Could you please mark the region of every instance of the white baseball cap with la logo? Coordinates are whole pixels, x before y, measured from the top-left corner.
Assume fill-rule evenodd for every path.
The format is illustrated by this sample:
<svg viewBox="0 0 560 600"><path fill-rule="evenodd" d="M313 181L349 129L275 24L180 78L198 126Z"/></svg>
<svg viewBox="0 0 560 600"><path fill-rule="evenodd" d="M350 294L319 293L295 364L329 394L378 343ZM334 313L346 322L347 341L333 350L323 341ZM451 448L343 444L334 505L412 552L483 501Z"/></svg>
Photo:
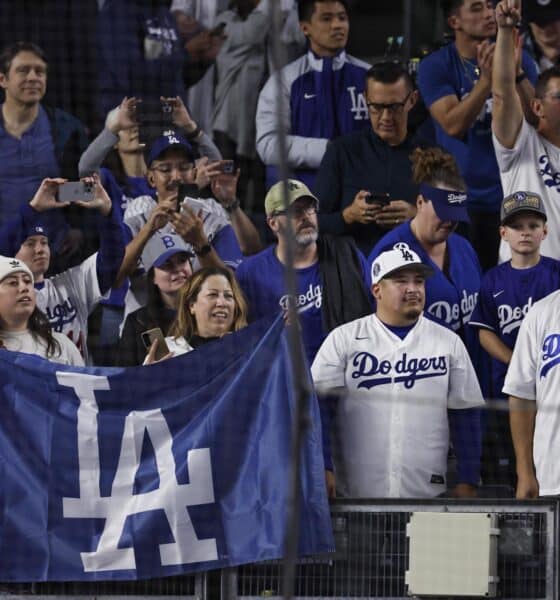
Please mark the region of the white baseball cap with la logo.
<svg viewBox="0 0 560 600"><path fill-rule="evenodd" d="M420 272L426 277L433 275L433 269L429 266L422 262L418 254L411 249L405 242L400 242L394 245L392 249L381 253L373 262L371 272L372 284L377 284L382 279L395 272L404 269L411 269Z"/></svg>

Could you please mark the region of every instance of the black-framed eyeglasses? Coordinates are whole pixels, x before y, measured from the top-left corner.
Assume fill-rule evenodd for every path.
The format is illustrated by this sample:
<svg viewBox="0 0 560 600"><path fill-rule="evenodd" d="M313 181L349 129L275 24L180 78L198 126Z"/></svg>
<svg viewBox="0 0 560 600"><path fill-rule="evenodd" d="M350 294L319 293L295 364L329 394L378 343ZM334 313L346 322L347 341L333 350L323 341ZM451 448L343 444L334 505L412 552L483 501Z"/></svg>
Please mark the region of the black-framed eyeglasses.
<svg viewBox="0 0 560 600"><path fill-rule="evenodd" d="M286 210L278 210L273 212L272 216L283 216L285 215L291 217L300 218L305 215L313 215L317 213L317 206L313 205L306 206L297 206L292 205Z"/></svg>
<svg viewBox="0 0 560 600"><path fill-rule="evenodd" d="M406 104L412 93L412 89L402 102L388 103L383 103L367 102L366 104L370 113L380 115L387 109L391 114L398 115L402 113Z"/></svg>

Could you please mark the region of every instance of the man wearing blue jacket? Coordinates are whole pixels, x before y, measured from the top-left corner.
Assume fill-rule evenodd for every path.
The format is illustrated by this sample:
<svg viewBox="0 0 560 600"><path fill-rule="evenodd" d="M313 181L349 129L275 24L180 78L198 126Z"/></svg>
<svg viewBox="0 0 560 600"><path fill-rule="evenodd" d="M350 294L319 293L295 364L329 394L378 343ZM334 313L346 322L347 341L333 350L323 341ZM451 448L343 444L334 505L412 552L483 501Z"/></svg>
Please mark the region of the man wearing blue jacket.
<svg viewBox="0 0 560 600"><path fill-rule="evenodd" d="M328 141L340 135L360 129L368 124L368 113L363 94L366 73L369 65L345 53L349 30L347 0L300 0L298 7L298 13L301 29L309 42L309 49L306 55L285 66L282 71L282 120L287 133L287 161L294 177L312 188L316 173L327 146ZM276 167L279 163L277 119L278 106L277 84L273 75L266 83L259 97L256 119L256 136L257 152L267 167L267 188L279 179Z"/></svg>

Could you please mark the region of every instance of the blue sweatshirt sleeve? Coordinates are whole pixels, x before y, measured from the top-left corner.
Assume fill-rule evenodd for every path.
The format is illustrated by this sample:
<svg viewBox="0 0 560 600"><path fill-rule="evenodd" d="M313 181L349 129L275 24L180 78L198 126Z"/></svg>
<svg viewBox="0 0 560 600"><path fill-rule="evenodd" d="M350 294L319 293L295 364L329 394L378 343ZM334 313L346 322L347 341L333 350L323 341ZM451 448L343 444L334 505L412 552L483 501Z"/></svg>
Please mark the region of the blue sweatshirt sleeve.
<svg viewBox="0 0 560 600"><path fill-rule="evenodd" d="M322 434L322 447L325 470L334 471L330 438L332 423L334 416L336 398L326 395L318 395L318 400L320 411Z"/></svg>
<svg viewBox="0 0 560 600"><path fill-rule="evenodd" d="M114 282L124 258L125 250L125 241L122 226L122 221L119 217L119 212L112 207L110 213L106 218L98 214L98 228L100 243L96 264L98 280L101 293L104 294L110 289Z"/></svg>
<svg viewBox="0 0 560 600"><path fill-rule="evenodd" d="M448 415L451 439L457 458L458 483L465 483L477 486L480 482L480 471L482 442L481 423L481 412L478 408L460 410L448 409Z"/></svg>

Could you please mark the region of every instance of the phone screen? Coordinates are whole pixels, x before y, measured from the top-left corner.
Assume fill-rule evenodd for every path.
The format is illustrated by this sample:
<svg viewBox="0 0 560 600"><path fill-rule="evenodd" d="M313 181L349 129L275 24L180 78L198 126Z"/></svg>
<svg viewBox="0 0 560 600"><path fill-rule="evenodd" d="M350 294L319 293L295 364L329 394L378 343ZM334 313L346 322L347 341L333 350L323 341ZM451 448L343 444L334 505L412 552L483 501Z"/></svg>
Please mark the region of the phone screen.
<svg viewBox="0 0 560 600"><path fill-rule="evenodd" d="M387 193L371 193L365 200L367 204L377 204L386 205L390 203L391 201L390 195Z"/></svg>

